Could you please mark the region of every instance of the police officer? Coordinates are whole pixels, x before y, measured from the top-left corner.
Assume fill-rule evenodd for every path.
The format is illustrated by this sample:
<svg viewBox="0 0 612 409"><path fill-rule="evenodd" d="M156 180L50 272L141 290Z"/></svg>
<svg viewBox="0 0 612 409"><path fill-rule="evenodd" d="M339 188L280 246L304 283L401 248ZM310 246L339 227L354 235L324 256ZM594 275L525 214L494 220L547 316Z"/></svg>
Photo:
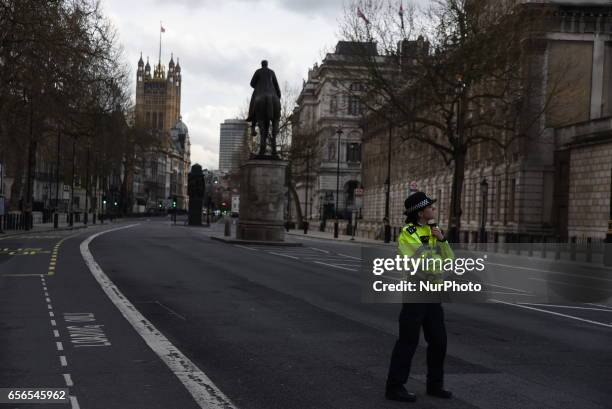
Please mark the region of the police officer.
<svg viewBox="0 0 612 409"><path fill-rule="evenodd" d="M386 399L408 402L416 402L416 395L406 390L404 386L410 375L411 362L417 347L422 327L427 345L427 394L439 398L452 398L452 393L443 388L443 368L447 345L447 338L444 321L444 316L439 297L431 303L404 302L399 318L399 337L393 349L386 385ZM402 230L398 240L398 248L400 255L412 257L449 259L455 257L442 232L433 221L436 217L435 199L429 198L425 193L417 191L409 196L405 201L406 224ZM435 267L425 272L427 279L438 283L443 281L442 271L436 271ZM439 263L427 263L435 266Z"/></svg>

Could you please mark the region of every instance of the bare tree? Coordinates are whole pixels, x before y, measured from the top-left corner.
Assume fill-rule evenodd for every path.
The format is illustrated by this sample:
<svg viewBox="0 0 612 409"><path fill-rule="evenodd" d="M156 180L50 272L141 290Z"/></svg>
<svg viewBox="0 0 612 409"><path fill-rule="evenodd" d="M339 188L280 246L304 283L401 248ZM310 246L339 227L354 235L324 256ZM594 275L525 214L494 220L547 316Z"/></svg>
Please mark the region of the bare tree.
<svg viewBox="0 0 612 409"><path fill-rule="evenodd" d="M540 72L529 64L532 41L542 23L542 15L536 8L528 11L514 2L497 2L493 8L488 0L437 0L424 12L418 14L412 6L401 12L397 3L384 0L358 0L350 2L341 25L341 34L352 41L375 43L379 47L380 57L364 53L361 63L369 69L361 97L368 110L366 127L388 123L389 127L402 129L402 139L417 142L417 147L431 149L438 153L441 164L452 168L451 200L449 237L456 242L459 238L462 188L468 153L478 146L483 146L504 158L509 149L516 149L518 139L532 135L538 131L538 123L554 93L554 85L546 96L541 88L542 80Z"/></svg>

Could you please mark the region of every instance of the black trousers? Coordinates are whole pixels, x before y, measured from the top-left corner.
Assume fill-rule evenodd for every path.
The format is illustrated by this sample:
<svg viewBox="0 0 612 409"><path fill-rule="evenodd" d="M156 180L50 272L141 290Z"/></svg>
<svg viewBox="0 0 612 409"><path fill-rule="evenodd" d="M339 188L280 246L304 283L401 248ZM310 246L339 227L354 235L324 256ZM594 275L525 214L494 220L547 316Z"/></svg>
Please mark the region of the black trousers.
<svg viewBox="0 0 612 409"><path fill-rule="evenodd" d="M387 388L399 387L406 383L410 374L412 360L419 342L420 331L422 327L427 345L427 386L432 387L441 387L443 383L443 368L447 345L447 338L445 326L443 309L441 303L404 303L399 318L399 337L393 349L387 381Z"/></svg>

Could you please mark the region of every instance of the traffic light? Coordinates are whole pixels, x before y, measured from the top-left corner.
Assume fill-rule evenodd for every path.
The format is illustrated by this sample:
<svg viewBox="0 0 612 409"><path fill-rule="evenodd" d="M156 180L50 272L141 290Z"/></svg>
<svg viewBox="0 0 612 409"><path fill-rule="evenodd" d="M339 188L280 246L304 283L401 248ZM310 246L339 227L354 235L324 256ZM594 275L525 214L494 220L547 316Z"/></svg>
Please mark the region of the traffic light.
<svg viewBox="0 0 612 409"><path fill-rule="evenodd" d="M173 198L172 206L175 210L177 207L177 197L176 196L174 197Z"/></svg>
<svg viewBox="0 0 612 409"><path fill-rule="evenodd" d="M118 206L118 202L116 201L114 201L114 206L117 207Z"/></svg>
<svg viewBox="0 0 612 409"><path fill-rule="evenodd" d="M162 206L163 206L161 201L159 203L158 201L158 206L161 210Z"/></svg>
<svg viewBox="0 0 612 409"><path fill-rule="evenodd" d="M103 195L102 200L103 205L106 205L107 201L106 196L104 196Z"/></svg>

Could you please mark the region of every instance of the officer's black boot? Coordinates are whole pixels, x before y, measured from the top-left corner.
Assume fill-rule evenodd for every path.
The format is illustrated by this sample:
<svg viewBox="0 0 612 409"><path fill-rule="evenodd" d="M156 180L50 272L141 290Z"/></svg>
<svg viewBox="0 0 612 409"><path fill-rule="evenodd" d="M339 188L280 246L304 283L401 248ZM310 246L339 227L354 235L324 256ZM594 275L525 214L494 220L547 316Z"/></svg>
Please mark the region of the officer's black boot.
<svg viewBox="0 0 612 409"><path fill-rule="evenodd" d="M448 399L452 398L452 392L445 390L441 384L428 384L427 387L427 394L431 396L437 397L439 398Z"/></svg>
<svg viewBox="0 0 612 409"><path fill-rule="evenodd" d="M404 386L389 386L388 384L385 395L386 399L391 400L405 402L416 402L416 395L413 393L407 391Z"/></svg>

